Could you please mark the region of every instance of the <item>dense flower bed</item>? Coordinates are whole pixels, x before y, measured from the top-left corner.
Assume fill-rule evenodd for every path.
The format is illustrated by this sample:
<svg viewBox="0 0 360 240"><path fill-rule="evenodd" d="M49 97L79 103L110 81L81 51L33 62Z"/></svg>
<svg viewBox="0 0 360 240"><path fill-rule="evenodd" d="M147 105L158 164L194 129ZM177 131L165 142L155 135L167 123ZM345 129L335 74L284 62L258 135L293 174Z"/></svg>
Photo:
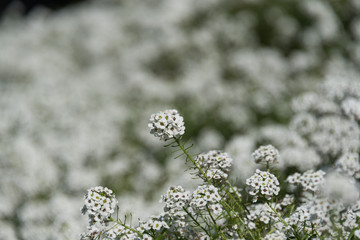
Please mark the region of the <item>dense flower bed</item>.
<svg viewBox="0 0 360 240"><path fill-rule="evenodd" d="M170 219L162 213L163 203L169 204L167 212L171 212L173 203L199 208L193 194L208 179L216 188L230 179L234 189L227 189L235 195L240 190L242 199L248 197L251 201L269 187L256 189L245 182L256 173L257 163L276 167L271 173L279 182L280 192L274 177L270 202L280 199L291 204L310 206L319 200L299 198L301 188L315 189L308 177L320 170L325 171L324 180L333 183L321 192L328 198L337 199L341 196L347 208L357 196L358 186L351 181L359 182L359 97L360 21L358 0L351 0L346 4L339 4L334 1L310 0L303 1L291 0L262 1L182 0L100 0L52 13L39 10L22 21L6 15L0 27L0 114L0 239L77 239L79 234L86 229L86 222L78 210L83 204L82 195L93 186L103 186L113 190L119 204L119 217L133 211L134 224L139 216L145 225L148 221L166 222ZM161 120L153 123L153 132L168 143L185 132L193 153L204 152L193 157L197 167L205 171L189 175L182 160L171 148L164 149L162 143L147 133L147 120L156 110L176 108L186 122L186 126L173 121L172 128L163 129ZM248 217L247 226L258 228L260 236L268 232L257 225L275 220L262 214L267 205L250 205L255 217ZM284 183L295 185L295 204L285 194ZM217 201L205 202L213 213L227 211ZM185 196L182 200L175 199L167 192L168 186L180 186L173 189ZM234 226L233 232L243 231L244 224ZM179 222L176 229L185 228L185 220ZM270 152L254 151L263 145ZM162 204L156 202L167 191ZM165 225L156 225L155 229L167 229ZM299 180L287 179L299 175ZM256 204L261 204L263 199L259 197Z"/></svg>

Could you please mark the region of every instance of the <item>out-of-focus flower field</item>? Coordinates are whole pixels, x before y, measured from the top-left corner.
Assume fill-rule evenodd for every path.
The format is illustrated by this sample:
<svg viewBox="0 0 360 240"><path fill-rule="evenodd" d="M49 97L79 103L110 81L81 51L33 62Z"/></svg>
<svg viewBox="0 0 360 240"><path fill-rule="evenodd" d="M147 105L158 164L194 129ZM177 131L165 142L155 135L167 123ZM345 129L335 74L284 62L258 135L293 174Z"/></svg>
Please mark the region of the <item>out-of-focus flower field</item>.
<svg viewBox="0 0 360 240"><path fill-rule="evenodd" d="M147 124L151 114L160 110L177 108L186 121L186 136L191 136L198 153L214 149L225 149L234 159L232 174L242 181L251 176L256 168L250 154L261 144L271 143L279 149L284 160L280 168L285 171L304 171L315 168L331 169L332 164L348 150L359 153L360 86L360 2L356 0L343 2L320 0L247 0L243 1L229 0L148 0L98 0L84 3L52 13L42 10L35 11L24 20L5 16L0 27L0 240L21 240L78 239L88 222L81 214L84 193L92 186L107 186L115 191L122 214L132 211L134 220L161 212L160 196L170 185L175 184L191 187L195 186L182 161L163 148L164 144L151 136ZM343 111L348 119L339 116Z"/></svg>

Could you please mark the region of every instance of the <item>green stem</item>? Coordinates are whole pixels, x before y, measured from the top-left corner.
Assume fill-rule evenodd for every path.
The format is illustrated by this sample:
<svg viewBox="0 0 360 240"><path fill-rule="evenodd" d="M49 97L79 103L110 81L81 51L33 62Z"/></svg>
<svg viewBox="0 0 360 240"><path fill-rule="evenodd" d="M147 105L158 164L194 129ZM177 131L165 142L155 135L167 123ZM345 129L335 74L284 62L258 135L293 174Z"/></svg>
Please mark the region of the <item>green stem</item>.
<svg viewBox="0 0 360 240"><path fill-rule="evenodd" d="M201 167L198 166L193 158L186 150L182 144L181 144L179 139L175 138L174 139L178 145L187 157L199 171L206 181L211 185L212 185L212 184L208 178L207 177L205 173L201 168Z"/></svg>
<svg viewBox="0 0 360 240"><path fill-rule="evenodd" d="M110 220L119 224L127 229L132 231L136 233L140 236L141 236L142 238L143 234L135 229L134 229L130 227L118 220L112 219L114 218L109 218Z"/></svg>
<svg viewBox="0 0 360 240"><path fill-rule="evenodd" d="M245 224L245 222L240 218L242 217L238 216L239 221L246 227L244 228L247 228L249 233L251 237L251 238L255 240L255 238L252 233L250 229L249 229L247 224ZM232 219L231 212L230 214L226 208L224 208L226 212L227 212L231 219ZM223 205L222 203L223 206L224 204L227 205L231 210L231 208L226 202L222 201Z"/></svg>
<svg viewBox="0 0 360 240"><path fill-rule="evenodd" d="M199 171L204 178L207 182L208 184L212 185L211 181L209 180L204 172L196 163L192 156L188 153L184 147L180 142L180 140L174 137L174 139L177 144L181 149L183 152L187 157ZM224 201L220 201L221 206L222 205L229 216L231 218L232 218L231 215L227 209L227 207ZM251 232L252 231L249 231L250 235L251 235L252 239L255 239ZM245 226L247 226L243 221L242 221ZM207 232L206 233L210 236ZM239 218L240 220L240 217Z"/></svg>
<svg viewBox="0 0 360 240"><path fill-rule="evenodd" d="M277 216L285 226L289 227L289 226L286 222L273 207L268 203L267 204ZM301 239L297 232L292 226L291 228L296 238L297 239L301 240Z"/></svg>
<svg viewBox="0 0 360 240"><path fill-rule="evenodd" d="M194 222L199 227L209 236L210 236L210 235L206 229L202 226L201 225L187 210L184 206L183 209Z"/></svg>

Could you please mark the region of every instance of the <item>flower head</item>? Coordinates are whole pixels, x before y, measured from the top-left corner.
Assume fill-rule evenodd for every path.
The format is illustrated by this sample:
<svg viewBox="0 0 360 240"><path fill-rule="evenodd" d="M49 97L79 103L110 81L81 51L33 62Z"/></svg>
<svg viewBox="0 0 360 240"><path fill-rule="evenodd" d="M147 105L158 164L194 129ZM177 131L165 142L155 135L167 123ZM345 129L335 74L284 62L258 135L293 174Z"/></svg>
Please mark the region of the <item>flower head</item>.
<svg viewBox="0 0 360 240"><path fill-rule="evenodd" d="M256 150L253 152L252 157L254 158L255 162L256 163L269 164L276 163L279 161L280 157L279 153L277 149L271 145L266 145L268 146L261 146Z"/></svg>
<svg viewBox="0 0 360 240"><path fill-rule="evenodd" d="M155 114L152 114L150 118L150 122L148 125L150 129L150 133L157 137L161 138L160 139L165 141L170 139L174 137L178 137L184 134L185 128L184 124L183 117L179 115L177 110L173 109L171 110L164 110L159 112Z"/></svg>
<svg viewBox="0 0 360 240"><path fill-rule="evenodd" d="M250 186L251 187L250 194L255 196L254 200L252 201L256 202L258 197L259 193L267 199L270 200L273 196L278 195L279 191L280 191L279 182L277 178L272 174L268 172L259 170L260 169L256 169L256 173L252 176L246 180L246 184Z"/></svg>
<svg viewBox="0 0 360 240"><path fill-rule="evenodd" d="M212 185L201 185L193 192L192 197L190 204L193 208L194 209L199 210L203 210L207 208L207 207L216 215L220 214L222 211L222 207L220 203L221 198L219 194L219 189Z"/></svg>
<svg viewBox="0 0 360 240"><path fill-rule="evenodd" d="M82 209L82 214L88 214L90 219L90 224L94 224L98 222L102 223L109 218L111 214L115 212L115 208L118 202L113 191L105 187L97 186L99 187L94 187L89 189L87 193L84 197L85 201L85 205Z"/></svg>
<svg viewBox="0 0 360 240"><path fill-rule="evenodd" d="M312 170L308 170L301 175L300 173L293 173L295 174L289 176L287 179L288 182L294 184L300 184L306 192L307 191L311 191L315 192L319 190L319 188L324 182L324 178L325 172L321 170L316 171Z"/></svg>
<svg viewBox="0 0 360 240"><path fill-rule="evenodd" d="M232 160L228 155L227 153L219 151L214 150L208 151L210 152L200 154L197 156L195 162L198 167L203 169L206 175L206 178L210 180L219 181L227 179L229 170L230 171Z"/></svg>

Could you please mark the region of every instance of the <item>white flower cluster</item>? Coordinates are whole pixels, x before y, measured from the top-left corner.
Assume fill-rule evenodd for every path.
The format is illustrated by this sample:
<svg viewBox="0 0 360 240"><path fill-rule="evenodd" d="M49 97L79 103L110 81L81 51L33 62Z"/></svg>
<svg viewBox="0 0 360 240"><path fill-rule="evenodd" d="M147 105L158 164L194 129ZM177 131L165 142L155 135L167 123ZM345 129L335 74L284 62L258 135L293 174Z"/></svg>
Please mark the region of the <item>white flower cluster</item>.
<svg viewBox="0 0 360 240"><path fill-rule="evenodd" d="M150 236L144 233L142 237L139 236L139 234L119 224L115 224L114 226L109 227L107 231L104 234L104 240L115 240L119 239L126 240L151 240L154 239Z"/></svg>
<svg viewBox="0 0 360 240"><path fill-rule="evenodd" d="M150 129L150 133L157 137L158 137L162 140L166 141L170 139L175 137L176 138L184 134L185 130L184 121L183 122L183 117L179 115L177 110L173 109L169 110L164 110L159 112L155 114L152 114L150 118L150 122L148 125Z"/></svg>
<svg viewBox="0 0 360 240"><path fill-rule="evenodd" d="M347 98L347 99L343 101L341 106L345 114L351 118L357 121L360 121L360 100L355 98Z"/></svg>
<svg viewBox="0 0 360 240"><path fill-rule="evenodd" d="M275 223L278 219L279 218L277 216L271 208L267 204L257 203L259 204L254 204L249 206L248 209L248 213L245 220L246 223L250 229L255 229L256 227L256 223L260 223L269 224L272 219ZM272 207L278 211L282 209L280 204L275 204L271 203Z"/></svg>
<svg viewBox="0 0 360 240"><path fill-rule="evenodd" d="M317 128L310 136L310 140L315 147L322 153L331 156L329 157L334 157L340 154L345 151L358 151L360 147L360 130L357 124L349 119L345 119L341 117L337 116L325 116L317 120Z"/></svg>
<svg viewBox="0 0 360 240"><path fill-rule="evenodd" d="M264 237L263 240L285 240L287 239L286 235L283 232L277 231L274 232L269 234Z"/></svg>
<svg viewBox="0 0 360 240"><path fill-rule="evenodd" d="M158 216L152 216L149 220L144 222L140 222L140 226L138 229L139 231L143 233L145 230L149 231L159 231L163 229L168 229L169 227L169 226L166 221L163 221L168 218L168 214L164 213Z"/></svg>
<svg viewBox="0 0 360 240"><path fill-rule="evenodd" d="M176 187L170 187L165 195L162 195L161 198L160 202L164 202L165 204L165 212L167 212L172 216L177 216L182 217L186 215L186 212L182 208L187 207L190 201L190 193L189 191L185 191L182 186L178 186Z"/></svg>
<svg viewBox="0 0 360 240"><path fill-rule="evenodd" d="M287 181L292 184L301 184L305 191L309 190L314 192L318 191L321 186L324 182L324 178L325 172L321 170L316 171L312 170L308 170L302 174L298 173L288 176Z"/></svg>
<svg viewBox="0 0 360 240"><path fill-rule="evenodd" d="M192 208L193 208L195 212L199 210L205 210L208 208L216 215L218 215L222 213L222 205L218 202L220 202L221 198L218 192L218 188L212 185L201 185L193 192L192 199L190 204Z"/></svg>
<svg viewBox="0 0 360 240"><path fill-rule="evenodd" d="M17 237L3 237L6 227L17 234L35 239L75 239L83 222L75 213L76 200L82 197L81 191L87 186L93 186L105 178L119 178L117 182L125 183L123 175L137 174L131 177L139 180L130 187L138 193L136 200L146 199L140 193L155 193L158 172L168 174L157 161L142 161L145 157L130 158L138 146L129 138L134 136L140 144L151 144L153 139L142 138L140 124L144 111L138 111L137 107L156 108L160 105L179 103L179 99L186 99L185 107L194 122L206 125L206 118L216 119L216 124L229 123L226 127L228 132L250 131L257 121L253 121L261 112L267 116L289 116L284 97L301 93L304 87L311 88L316 80L308 77L315 70L321 72L332 61L354 64L358 69L360 62L360 22L358 16L359 0L348 0L349 11L339 11L337 1L318 0L314 1L289 1L295 11L284 11L288 6L281 1L272 1L269 8L262 7L265 1L238 1L234 10L227 1L184 1L172 0L151 4L146 1L95 0L58 13L32 15L24 21L12 18L1 23L0 45L5 47L0 55L1 103L1 133L3 141L1 145L0 208L0 239L13 239ZM359 93L356 83L349 85L351 92L343 94L341 86L334 88L341 98L356 97ZM256 29L269 19L273 19L271 37ZM151 208L137 206L133 208L134 214L147 215ZM39 204L39 196L48 196L42 204L42 210L34 210L33 206ZM239 164L241 170L252 174L256 169ZM323 46L330 50L327 55L322 52ZM147 170L155 164L157 172ZM18 218L22 224L7 220ZM294 48L294 39L302 35ZM245 81L237 81L240 72ZM343 85L343 79L339 79L335 84ZM339 39L343 39L346 44L337 44ZM129 121L132 129L119 131L127 128ZM223 52L224 43L230 48ZM334 139L334 144L317 146L337 146ZM213 13L212 18L203 13ZM345 20L347 28L341 29ZM346 108L344 103L343 112L347 114ZM264 84L264 74L268 81ZM344 51L349 54L336 54ZM129 209L134 204L127 204ZM48 225L49 220L55 224Z"/></svg>
<svg viewBox="0 0 360 240"><path fill-rule="evenodd" d="M278 195L279 191L280 191L279 182L277 178L272 174L266 171L262 171L258 169L257 168L255 174L246 180L246 184L252 188L249 192L249 193L254 196L253 202L256 202L259 196L258 195L259 193L267 199L270 200L273 196Z"/></svg>
<svg viewBox="0 0 360 240"><path fill-rule="evenodd" d="M359 229L355 231L354 234L356 237L360 239L360 229Z"/></svg>
<svg viewBox="0 0 360 240"><path fill-rule="evenodd" d="M93 225L97 223L102 223L108 220L108 219L114 212L118 202L113 191L105 187L98 186L89 189L87 193L84 197L85 201L85 204L82 209L82 213L85 215L87 213L90 219L90 225Z"/></svg>
<svg viewBox="0 0 360 240"><path fill-rule="evenodd" d="M360 163L359 154L357 153L351 152L347 152L340 157L336 163L336 164L340 171L344 172L350 176L354 176L356 178L360 178Z"/></svg>
<svg viewBox="0 0 360 240"><path fill-rule="evenodd" d="M209 180L219 181L227 179L229 170L230 171L232 160L228 155L227 153L219 151L213 150L210 151L206 153L200 154L196 157L195 162L198 167L203 169L206 175L206 178ZM202 177L201 173L199 176Z"/></svg>
<svg viewBox="0 0 360 240"><path fill-rule="evenodd" d="M296 209L289 217L284 219L287 224L291 226L295 226L299 229L303 229L305 232L309 233L315 229L319 232L325 232L331 229L332 222L331 221L329 212L335 209L339 208L339 206L330 202L325 198L318 197L311 194L307 195L305 193L305 198L303 199L303 203L298 207Z"/></svg>
<svg viewBox="0 0 360 240"><path fill-rule="evenodd" d="M252 156L255 161L255 163L262 164L269 164L278 163L279 159L280 159L280 155L277 149L271 145L266 145L268 146L261 146L253 152Z"/></svg>
<svg viewBox="0 0 360 240"><path fill-rule="evenodd" d="M358 152L360 149L360 131L358 122L360 111L360 85L358 79L358 74L353 71L352 70L340 77L332 72L328 72L328 79L321 86L322 91L316 92L306 93L299 97L293 100L293 109L296 114L293 118L292 123L295 130L309 141L310 148L314 148L318 153L327 156L322 160L335 159L347 152ZM341 72L341 69L337 68L336 69Z"/></svg>
<svg viewBox="0 0 360 240"><path fill-rule="evenodd" d="M156 216L152 215L148 221L139 221L139 227L135 229L143 235L143 240L146 235L147 239L151 239L146 233L154 234L159 233L166 231L167 239L176 239L179 235L186 239L191 239L194 233L189 226L186 220L186 215L172 215L168 212L164 212Z"/></svg>

